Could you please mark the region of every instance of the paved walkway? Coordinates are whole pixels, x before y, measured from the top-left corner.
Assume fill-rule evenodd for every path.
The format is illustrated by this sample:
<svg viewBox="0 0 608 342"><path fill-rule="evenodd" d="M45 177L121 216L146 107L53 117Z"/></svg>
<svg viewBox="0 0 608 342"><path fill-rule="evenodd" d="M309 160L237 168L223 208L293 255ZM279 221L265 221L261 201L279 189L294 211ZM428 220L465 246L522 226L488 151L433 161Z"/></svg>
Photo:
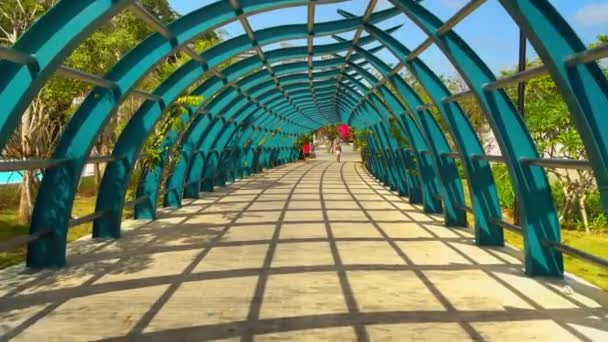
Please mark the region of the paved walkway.
<svg viewBox="0 0 608 342"><path fill-rule="evenodd" d="M70 246L69 268L32 274L18 267L0 271L0 336L31 341L72 340L148 341L205 340L242 340L380 341L485 339L490 340L608 340L607 296L596 288L575 282L552 282L524 277L517 254L507 248L482 249L475 246L469 230L444 228L439 217L427 215L381 186L364 171L353 155L345 155L346 162L340 164L324 159L287 165L219 189L174 211L166 211L161 219L151 223L129 222L123 238L116 241L79 240Z"/></svg>

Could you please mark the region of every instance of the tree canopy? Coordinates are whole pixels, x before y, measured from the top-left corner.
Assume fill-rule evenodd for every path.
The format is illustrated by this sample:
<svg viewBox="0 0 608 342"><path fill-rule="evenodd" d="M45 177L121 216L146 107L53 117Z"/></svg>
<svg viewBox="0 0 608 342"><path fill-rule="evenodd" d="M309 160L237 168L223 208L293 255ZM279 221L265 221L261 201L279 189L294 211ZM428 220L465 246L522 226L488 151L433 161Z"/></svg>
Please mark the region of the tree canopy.
<svg viewBox="0 0 608 342"><path fill-rule="evenodd" d="M93 86L79 81L53 76L45 85L23 116L18 130L2 153L2 157L12 159L39 158L49 158L65 126ZM113 17L78 46L64 62L66 66L102 77L125 55L153 32L149 25L127 9ZM2 0L0 4L0 45L11 46L18 40L20 36L54 5L59 0ZM140 107L141 99L131 97L122 103L118 111L112 118L99 138L93 153L101 155L110 154L118 136L132 115ZM176 53L167 57L140 83L139 88L152 91L179 67L191 59L187 55ZM33 172L25 171L21 188L20 220L25 223L29 220L38 181ZM167 0L142 0L138 2L162 22L166 24L178 19L180 15L172 9ZM155 156L157 145L169 128L177 129L174 124L178 109L171 108L166 118L158 125L156 133L146 147L147 152L151 155ZM203 51L219 42L221 38L217 33L208 33L192 41L195 51ZM202 99L185 98L180 101L193 105L199 104ZM97 165L96 178L98 182L103 168Z"/></svg>

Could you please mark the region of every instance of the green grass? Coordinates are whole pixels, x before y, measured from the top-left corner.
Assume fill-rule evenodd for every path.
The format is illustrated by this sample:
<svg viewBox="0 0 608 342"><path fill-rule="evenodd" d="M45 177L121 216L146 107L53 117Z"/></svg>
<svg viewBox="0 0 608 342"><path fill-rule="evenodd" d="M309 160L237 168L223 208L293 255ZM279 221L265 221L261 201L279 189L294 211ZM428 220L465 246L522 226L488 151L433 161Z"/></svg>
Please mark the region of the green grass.
<svg viewBox="0 0 608 342"><path fill-rule="evenodd" d="M561 230L562 243L599 257L608 258L608 233L587 233L579 231L566 229ZM573 257L564 255L564 267L566 272L573 274L601 288L608 292L608 270ZM520 250L523 250L523 236L504 229L505 238L505 242ZM465 202L470 208L471 202L466 181L463 182L465 193ZM512 214L504 209L503 214L503 219L508 222L512 223ZM475 221L472 214L467 214L469 224Z"/></svg>
<svg viewBox="0 0 608 342"><path fill-rule="evenodd" d="M13 185L0 186L0 241L4 241L9 240L18 236L28 234L28 227L18 223L17 212L18 212L19 196L18 186ZM93 177L85 177L81 184L73 206L72 215L78 217L94 213L97 189ZM14 265L24 261L26 249L24 245L23 247L13 251L0 253L0 269ZM68 242L76 240L84 236L92 234L92 223L86 223L81 225L70 227L68 234ZM125 210L122 217L132 217L132 211L130 210Z"/></svg>
<svg viewBox="0 0 608 342"><path fill-rule="evenodd" d="M18 187L13 185L0 186L0 241L5 241L17 236L27 233L27 227L20 225L17 221L17 212L19 196ZM25 253L25 248L21 248L14 251L0 253L0 268L4 268L17 263L24 259Z"/></svg>
<svg viewBox="0 0 608 342"><path fill-rule="evenodd" d="M562 243L581 250L596 256L599 256L608 259L608 234L591 233L589 234L580 231L566 230L561 230L562 239ZM564 254L564 265L565 271L584 279L608 292L608 271L600 267L570 256ZM523 237L510 231L505 231L505 241L509 244L521 250L523 249Z"/></svg>

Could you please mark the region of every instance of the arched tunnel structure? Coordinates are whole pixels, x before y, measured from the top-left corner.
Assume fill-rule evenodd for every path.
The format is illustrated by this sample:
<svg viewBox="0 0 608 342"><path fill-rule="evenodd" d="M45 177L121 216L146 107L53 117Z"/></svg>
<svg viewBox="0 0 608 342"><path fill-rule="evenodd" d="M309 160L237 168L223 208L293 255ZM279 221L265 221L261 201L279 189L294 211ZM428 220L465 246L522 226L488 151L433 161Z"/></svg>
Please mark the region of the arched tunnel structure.
<svg viewBox="0 0 608 342"><path fill-rule="evenodd" d="M329 22L314 22L315 8L335 0L219 0L164 25L135 0L61 0L11 47L0 47L0 148L4 147L34 97L55 73L95 85L70 120L50 160L14 162L15 167L46 168L33 213L27 251L27 265L38 269L66 264L66 238L77 186L96 139L127 96L145 99L118 137L100 186L95 212L84 219L94 221L93 237L120 238L124 206L134 206L135 218L155 219L158 206L179 207L183 198L196 198L201 192L270 167L295 161L300 156L293 144L300 135L334 123L346 123L361 131L370 130L366 168L386 185L430 213L442 213L445 226L467 226L467 212L472 213L476 244L483 246L503 246L503 229L521 230L525 243L525 271L530 276L562 276L563 268L562 253L578 253L561 244L559 222L545 167L592 168L605 212L608 207L608 82L597 61L607 55L606 45L589 50L549 0L499 0L500 5L523 32L544 64L540 66L499 80L473 48L452 29L485 1L471 0L446 22L425 8L423 0L390 0L390 8L376 11L377 0L371 0L362 17L340 10L343 19ZM549 75L555 81L582 139L588 160L550 160L540 156L519 112L503 88L540 75ZM65 59L94 31L123 10L133 11L156 31L126 55L105 75L94 75L64 66ZM139 177L135 201L126 201L127 187L146 140L181 96L203 97L198 106L180 104L184 110L177 118L183 131L169 133L160 144L165 150ZM519 205L520 227L504 222L490 163L499 161L507 166ZM293 6L308 6L308 23L253 30L247 16ZM459 99L472 96L482 109L503 155L487 155ZM448 58L470 89L453 94L437 73L418 56L433 45ZM137 86L163 59L178 52L192 57L152 92L138 91ZM394 29L379 29L380 22L404 14L429 37L419 46L407 46L391 35ZM189 44L193 39L232 22L240 22L246 34L232 37L199 54ZM260 47L294 39L307 39L307 46L279 48L266 53ZM399 145L388 131L396 125L408 142L408 148ZM413 85L399 71L407 70L430 99L427 103ZM386 48L400 63L390 66L376 54ZM314 37L333 36L335 43L315 45ZM179 150L179 159L169 164L170 151ZM471 194L471 207L465 206L465 186ZM339 38L341 33L355 31L353 39ZM461 162L465 182L460 176L457 160ZM444 125L430 112L435 109Z"/></svg>

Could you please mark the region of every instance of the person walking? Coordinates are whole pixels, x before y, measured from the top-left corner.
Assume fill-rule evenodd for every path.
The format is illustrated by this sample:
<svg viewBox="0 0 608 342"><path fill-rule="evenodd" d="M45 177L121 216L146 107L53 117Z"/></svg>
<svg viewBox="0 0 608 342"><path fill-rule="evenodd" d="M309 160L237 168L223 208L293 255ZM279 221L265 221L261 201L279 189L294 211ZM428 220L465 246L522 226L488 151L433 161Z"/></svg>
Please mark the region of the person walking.
<svg viewBox="0 0 608 342"><path fill-rule="evenodd" d="M339 142L337 143L336 144L335 149L335 153L337 158L337 162L340 163L341 151L341 146Z"/></svg>

